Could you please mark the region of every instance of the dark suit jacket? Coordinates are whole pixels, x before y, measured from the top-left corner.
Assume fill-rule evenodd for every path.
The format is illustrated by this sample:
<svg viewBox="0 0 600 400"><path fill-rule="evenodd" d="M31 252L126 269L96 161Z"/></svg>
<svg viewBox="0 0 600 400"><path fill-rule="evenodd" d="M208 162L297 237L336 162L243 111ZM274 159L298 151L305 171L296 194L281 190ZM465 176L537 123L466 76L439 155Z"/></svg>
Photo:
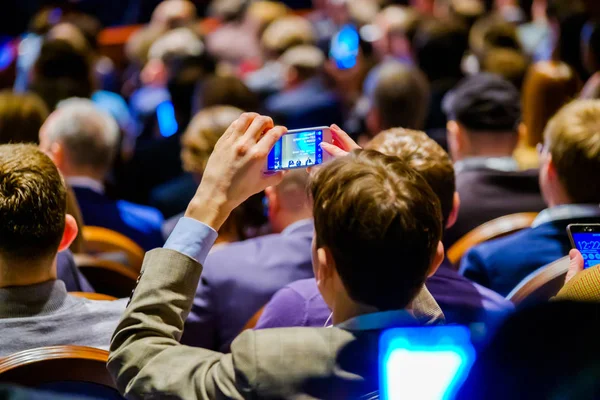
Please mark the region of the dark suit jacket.
<svg viewBox="0 0 600 400"><path fill-rule="evenodd" d="M94 292L93 288L77 267L74 260L73 255L70 250L66 250L57 254L57 278L65 283L66 288L68 292Z"/></svg>
<svg viewBox="0 0 600 400"><path fill-rule="evenodd" d="M467 233L486 222L510 214L524 212L538 212L547 207L540 193L538 178L538 171L534 170L525 171L507 172L486 168L476 168L462 171L456 174L456 189L460 196L461 202L457 220L453 227L447 230L444 239L444 243L447 248Z"/></svg>
<svg viewBox="0 0 600 400"><path fill-rule="evenodd" d="M533 228L527 229L506 237L484 243L471 249L462 260L460 271L466 277L505 296L528 275L539 268L567 255L571 246L566 230L567 225L571 223L600 223L600 217L556 221L545 223Z"/></svg>
<svg viewBox="0 0 600 400"><path fill-rule="evenodd" d="M73 187L85 224L91 226L97 226L107 228L123 234L147 250L162 246L164 242L161 231L163 216L159 211L151 207L134 204L123 200L115 201L104 195L87 188Z"/></svg>
<svg viewBox="0 0 600 400"><path fill-rule="evenodd" d="M377 361L380 330L395 326L415 326L416 319L404 317L405 312L394 313L388 322L379 329L367 330L333 328L298 328L268 329L260 331L246 330L235 339L231 346L231 353L225 354L201 348L193 348L179 344L185 319L191 307L191 302L202 272L202 266L192 259L173 250L157 249L146 254L139 283L112 339L109 360L107 367L120 391L129 399L156 398L181 399L218 399L317 398L346 399L372 392L378 388ZM442 314L432 298L428 304L423 304L423 311Z"/></svg>
<svg viewBox="0 0 600 400"><path fill-rule="evenodd" d="M311 244L314 230L312 221L308 220L289 227L280 234L273 234L226 245L211 252L206 260L201 281L196 292L191 312L187 320L182 343L215 350L226 351L232 341L242 330L247 321L262 307L269 301L273 294L286 285L297 280L312 277Z"/></svg>

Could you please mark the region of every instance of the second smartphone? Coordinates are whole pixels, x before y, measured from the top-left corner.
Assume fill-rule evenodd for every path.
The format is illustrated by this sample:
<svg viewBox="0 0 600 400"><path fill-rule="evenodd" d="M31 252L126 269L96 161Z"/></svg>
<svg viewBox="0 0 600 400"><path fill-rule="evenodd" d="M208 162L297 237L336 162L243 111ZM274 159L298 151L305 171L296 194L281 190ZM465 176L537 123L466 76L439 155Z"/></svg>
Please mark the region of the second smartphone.
<svg viewBox="0 0 600 400"><path fill-rule="evenodd" d="M581 252L584 261L584 268L588 268L600 264L600 224L569 224L567 230L572 246Z"/></svg>

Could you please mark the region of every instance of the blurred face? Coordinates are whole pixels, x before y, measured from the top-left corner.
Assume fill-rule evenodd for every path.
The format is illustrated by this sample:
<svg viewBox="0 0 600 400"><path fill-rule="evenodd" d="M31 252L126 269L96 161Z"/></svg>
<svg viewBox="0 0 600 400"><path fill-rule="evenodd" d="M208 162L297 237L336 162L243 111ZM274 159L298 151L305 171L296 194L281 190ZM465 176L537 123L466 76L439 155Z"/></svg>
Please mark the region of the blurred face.
<svg viewBox="0 0 600 400"><path fill-rule="evenodd" d="M205 147L198 137L189 133L185 133L182 138L182 148L181 153L182 167L185 172L192 173L198 182L199 182L203 173L206 161L210 153L206 151Z"/></svg>

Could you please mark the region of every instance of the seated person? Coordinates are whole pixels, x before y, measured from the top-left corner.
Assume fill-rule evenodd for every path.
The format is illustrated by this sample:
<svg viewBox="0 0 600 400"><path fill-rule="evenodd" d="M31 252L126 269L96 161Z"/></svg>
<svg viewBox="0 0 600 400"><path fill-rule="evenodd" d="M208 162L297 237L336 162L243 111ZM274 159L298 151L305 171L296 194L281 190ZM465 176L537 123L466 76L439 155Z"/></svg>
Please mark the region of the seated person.
<svg viewBox="0 0 600 400"><path fill-rule="evenodd" d="M147 255L139 283L112 340L108 369L121 392L127 397L166 396L185 399L309 397L332 397L357 398L378 389L379 381L377 372L379 335L385 328L418 325L418 321L407 311L423 288L426 277L434 273L444 257L441 241L442 221L440 202L424 179L398 159L371 150L357 151L322 166L310 182L315 229L313 244L313 267L323 297L332 310L333 328L293 328L243 332L232 342L230 355L206 349L184 346L179 343L184 323L202 273L202 265L222 223L233 209L251 195L281 182L283 173L263 174L268 153L286 131L284 127L274 127L271 118L245 113L223 135L211 156L196 196L163 249L155 249ZM403 259L403 268L390 268L390 260ZM435 301L423 305L425 311L435 312Z"/></svg>
<svg viewBox="0 0 600 400"><path fill-rule="evenodd" d="M310 202L306 190L308 175L304 169L289 171L278 186L266 188L267 213L273 234L225 245L210 253L204 265L202 279L196 293L191 312L186 322L182 343L207 348L225 351L250 318L264 305L268 302L272 295L287 284L303 278L314 277L311 259L311 245L313 234L312 212Z"/></svg>
<svg viewBox="0 0 600 400"><path fill-rule="evenodd" d="M39 347L57 345L81 345L106 349L109 345L110 337L126 305L126 301L93 301L68 295L64 282L57 280L57 252L67 249L77 233L77 225L72 216L66 214L66 191L62 178L51 160L33 145L9 144L0 146L0 218L3 222L0 226L0 324L0 357L19 351Z"/></svg>
<svg viewBox="0 0 600 400"><path fill-rule="evenodd" d="M51 157L75 193L86 225L108 228L127 236L146 250L161 246L164 242L162 238L161 229L163 218L159 211L149 207L111 199L105 193L103 182L111 166L118 149L119 137L119 129L114 119L107 114L97 109L91 101L84 99L69 99L60 104L40 129L40 148Z"/></svg>
<svg viewBox="0 0 600 400"><path fill-rule="evenodd" d="M286 73L285 87L282 91L267 98L265 102L265 109L275 117L283 122L290 129L297 129L309 126L322 126L341 121L341 104L335 93L327 88L323 80L322 72L325 61L325 56L320 49L314 46L303 45L293 47L285 52L280 58L280 62L286 67Z"/></svg>
<svg viewBox="0 0 600 400"><path fill-rule="evenodd" d="M600 171L600 133L597 128L600 123L600 101L590 100L587 101L575 101L564 107L552 118L546 128L544 135L545 144L541 155L540 186L548 208L540 213L530 228L506 237L484 243L470 250L463 259L460 270L468 278L505 296L528 275L539 268L568 254L571 247L566 228L570 223L600 223L600 182L594 178Z"/></svg>
<svg viewBox="0 0 600 400"><path fill-rule="evenodd" d="M439 198L441 203L444 226L448 227L452 225L458 213L459 199L455 192L454 169L447 153L423 132L395 128L381 133L369 143L368 148L379 151L387 155L398 157L418 172L425 178ZM500 313L514 308L511 303L492 291L471 282L457 273L446 258L434 275L427 279L426 285L444 313L447 322L465 324L480 321L490 321L496 317L495 313ZM301 326L325 326L331 312L319 292L316 279L310 278L291 283L276 293L266 306L257 324L256 329ZM332 127L335 136L352 145L345 133Z"/></svg>
<svg viewBox="0 0 600 400"><path fill-rule="evenodd" d="M495 75L482 73L465 79L444 99L444 109L448 118L448 143L450 152L455 163L457 191L461 199L461 211L454 226L449 230L444 242L447 248L473 229L493 219L513 213L541 211L545 206L538 183L538 171L518 171L517 161L512 156L518 143L518 132L521 116L520 95L518 90L509 82Z"/></svg>

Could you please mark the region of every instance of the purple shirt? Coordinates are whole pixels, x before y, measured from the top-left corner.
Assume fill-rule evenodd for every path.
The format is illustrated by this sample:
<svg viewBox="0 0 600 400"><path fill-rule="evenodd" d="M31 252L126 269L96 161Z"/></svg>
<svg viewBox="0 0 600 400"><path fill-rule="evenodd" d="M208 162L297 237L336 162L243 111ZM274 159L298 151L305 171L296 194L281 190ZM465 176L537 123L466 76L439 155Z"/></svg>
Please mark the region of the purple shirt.
<svg viewBox="0 0 600 400"><path fill-rule="evenodd" d="M508 312L514 310L514 305L495 292L475 284L458 274L446 260L434 275L426 281L426 285L444 313L448 323L468 324L474 322L486 321L496 322ZM319 327L324 326L331 312L319 292L314 277L293 282L277 292L265 307L264 311L254 329L304 326Z"/></svg>

